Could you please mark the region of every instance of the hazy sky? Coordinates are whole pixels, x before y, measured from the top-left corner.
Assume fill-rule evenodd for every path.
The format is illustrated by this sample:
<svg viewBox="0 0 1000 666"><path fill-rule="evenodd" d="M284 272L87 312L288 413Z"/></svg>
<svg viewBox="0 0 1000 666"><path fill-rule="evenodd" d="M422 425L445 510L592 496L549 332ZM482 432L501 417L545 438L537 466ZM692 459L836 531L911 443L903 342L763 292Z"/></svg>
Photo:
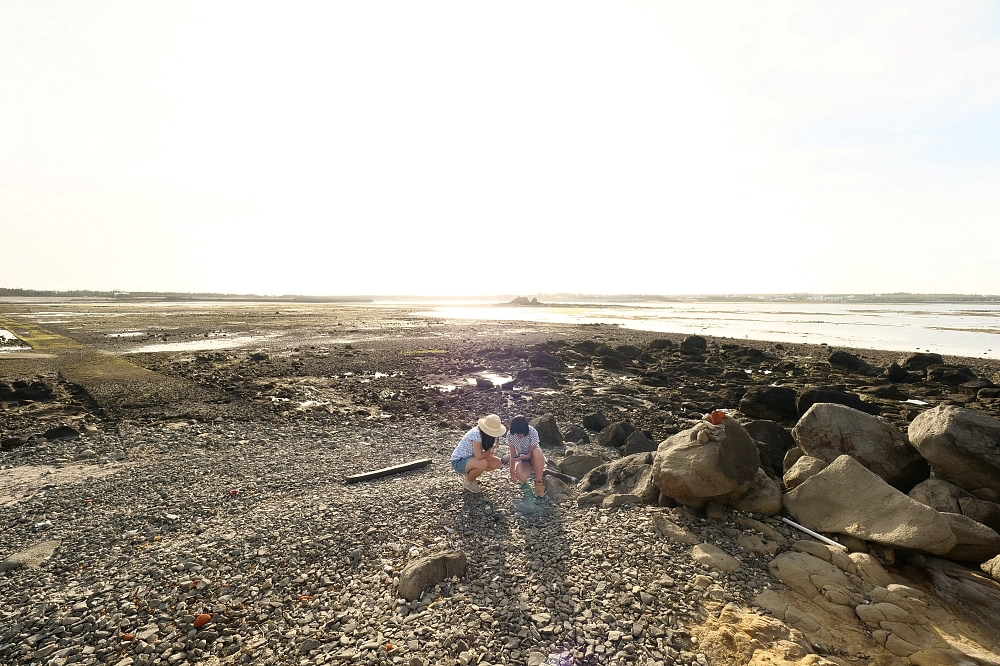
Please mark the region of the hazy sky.
<svg viewBox="0 0 1000 666"><path fill-rule="evenodd" d="M0 286L281 293L495 294L567 291L600 293L853 292L900 291L1000 293L1000 6L995 2L804 3L694 2L318 2L314 3L24 2L0 2Z"/></svg>

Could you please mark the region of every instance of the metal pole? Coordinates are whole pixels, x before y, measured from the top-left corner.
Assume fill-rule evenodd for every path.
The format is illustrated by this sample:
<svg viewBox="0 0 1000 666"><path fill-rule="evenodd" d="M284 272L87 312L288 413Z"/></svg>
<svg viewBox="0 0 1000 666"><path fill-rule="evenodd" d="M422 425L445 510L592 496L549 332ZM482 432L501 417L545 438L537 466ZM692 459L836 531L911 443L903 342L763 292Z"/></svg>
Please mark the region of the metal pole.
<svg viewBox="0 0 1000 666"><path fill-rule="evenodd" d="M837 547L844 550L848 550L846 546L819 534L782 516L781 520L787 524L829 545Z"/></svg>

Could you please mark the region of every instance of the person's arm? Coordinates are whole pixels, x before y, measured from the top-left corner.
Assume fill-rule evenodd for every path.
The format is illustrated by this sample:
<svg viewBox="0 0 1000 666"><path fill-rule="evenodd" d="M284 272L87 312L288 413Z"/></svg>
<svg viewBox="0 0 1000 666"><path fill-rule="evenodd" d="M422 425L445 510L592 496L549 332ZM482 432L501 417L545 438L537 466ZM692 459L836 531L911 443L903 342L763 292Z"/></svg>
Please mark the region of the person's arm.
<svg viewBox="0 0 1000 666"><path fill-rule="evenodd" d="M493 450L485 451L483 450L481 441L473 440L473 447L474 457L478 460L486 459L493 455Z"/></svg>
<svg viewBox="0 0 1000 666"><path fill-rule="evenodd" d="M512 444L508 444L509 450L509 472L511 480L515 480L514 470L516 462L515 457L515 450Z"/></svg>

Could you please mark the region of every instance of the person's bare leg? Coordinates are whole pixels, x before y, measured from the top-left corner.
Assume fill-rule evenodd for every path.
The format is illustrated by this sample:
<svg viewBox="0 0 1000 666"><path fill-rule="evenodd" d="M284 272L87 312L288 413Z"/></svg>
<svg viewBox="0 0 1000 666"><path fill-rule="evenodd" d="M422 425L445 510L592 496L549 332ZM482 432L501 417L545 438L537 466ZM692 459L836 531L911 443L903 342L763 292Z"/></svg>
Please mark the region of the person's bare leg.
<svg viewBox="0 0 1000 666"><path fill-rule="evenodd" d="M545 461L544 456L539 448L535 448L532 452L532 461L531 466L534 471L536 482L543 482L543 474L545 467Z"/></svg>
<svg viewBox="0 0 1000 666"><path fill-rule="evenodd" d="M519 483L524 483L531 476L532 468L531 464L525 461L519 461L515 467L515 476Z"/></svg>
<svg viewBox="0 0 1000 666"><path fill-rule="evenodd" d="M487 471L488 463L486 459L480 460L481 459L471 458L466 465L466 479L469 481L475 481L483 472Z"/></svg>
<svg viewBox="0 0 1000 666"><path fill-rule="evenodd" d="M490 458L480 459L473 458L466 463L466 478L470 481L474 481L482 474L487 471L491 471L499 469L502 463L499 458L491 457Z"/></svg>

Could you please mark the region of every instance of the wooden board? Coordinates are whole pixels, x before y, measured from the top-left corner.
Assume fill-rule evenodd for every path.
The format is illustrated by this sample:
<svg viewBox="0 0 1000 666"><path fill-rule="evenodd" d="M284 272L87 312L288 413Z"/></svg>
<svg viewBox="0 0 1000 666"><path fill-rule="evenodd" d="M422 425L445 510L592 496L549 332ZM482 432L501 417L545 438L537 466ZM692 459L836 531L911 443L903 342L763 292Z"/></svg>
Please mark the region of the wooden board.
<svg viewBox="0 0 1000 666"><path fill-rule="evenodd" d="M420 459L417 460L373 471L352 475L345 478L345 483L349 484L376 479L411 470L422 468L431 464L431 459Z"/></svg>

